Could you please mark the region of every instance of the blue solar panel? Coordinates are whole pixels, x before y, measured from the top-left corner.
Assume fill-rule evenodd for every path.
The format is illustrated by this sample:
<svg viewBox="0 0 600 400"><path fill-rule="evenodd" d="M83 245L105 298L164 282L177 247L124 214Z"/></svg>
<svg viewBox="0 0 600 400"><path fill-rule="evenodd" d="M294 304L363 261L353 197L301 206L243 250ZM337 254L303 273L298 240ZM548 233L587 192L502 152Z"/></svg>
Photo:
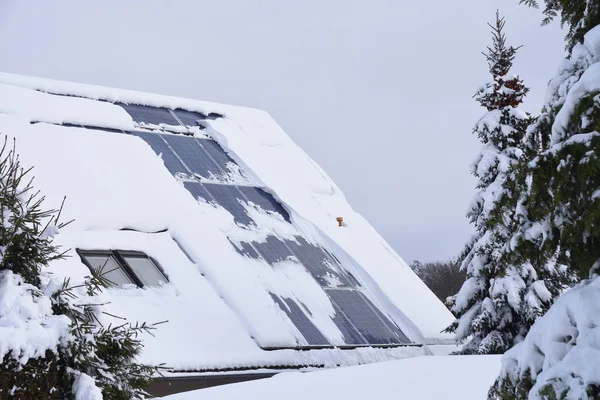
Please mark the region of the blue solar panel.
<svg viewBox="0 0 600 400"><path fill-rule="evenodd" d="M208 202L212 202L214 201L211 197L206 189L200 183L196 182L191 182L187 181L189 182L184 182L184 187L192 194L195 199L201 198Z"/></svg>
<svg viewBox="0 0 600 400"><path fill-rule="evenodd" d="M245 201L236 186L217 184L210 184L206 183L202 185L212 196L219 205L226 209L229 213L233 215L235 222L244 225L249 225L253 222L246 212L240 201L246 202Z"/></svg>
<svg viewBox="0 0 600 400"><path fill-rule="evenodd" d="M240 190L246 197L250 201L261 207L262 209L276 213L280 214L286 222L290 222L290 217L286 210L276 201L272 195L259 188L254 187L240 186Z"/></svg>
<svg viewBox="0 0 600 400"><path fill-rule="evenodd" d="M271 297L288 316L303 336L309 345L322 345L320 346L329 345L329 342L315 326L294 300L287 298L281 298L271 293L270 292Z"/></svg>
<svg viewBox="0 0 600 400"><path fill-rule="evenodd" d="M192 172L205 179L213 179L221 175L221 172L218 167L210 158L206 152L201 148L193 137L178 135L162 135L163 137L175 152Z"/></svg>
<svg viewBox="0 0 600 400"><path fill-rule="evenodd" d="M364 293L359 292L360 296L364 299L365 303L369 306L384 324L394 335L398 339L400 343L406 343L404 344L412 343L394 322L393 322L386 316L382 313L380 309L375 306L365 295Z"/></svg>
<svg viewBox="0 0 600 400"><path fill-rule="evenodd" d="M296 241L287 240L286 243L299 260L319 283L322 287L356 287L360 286L354 277L346 271L335 261L320 247L310 244L302 236L295 236Z"/></svg>
<svg viewBox="0 0 600 400"><path fill-rule="evenodd" d="M132 104L116 103L115 104L125 109L135 122L140 123L154 124L157 125L163 124L175 126L180 126L178 122L167 109Z"/></svg>
<svg viewBox="0 0 600 400"><path fill-rule="evenodd" d="M344 344L349 345L364 345L368 344L366 340L360 335L357 330L340 310L338 306L334 303L332 303L334 307L336 313L332 319L335 324L343 335Z"/></svg>
<svg viewBox="0 0 600 400"><path fill-rule="evenodd" d="M255 259L259 259L261 257L260 256L250 243L244 242L238 243L240 244L235 244L230 240L231 243L239 254Z"/></svg>
<svg viewBox="0 0 600 400"><path fill-rule="evenodd" d="M284 242L278 238L274 236L268 236L264 242L253 242L254 246L265 260L270 264L272 264L286 260L294 256L291 252L286 246Z"/></svg>
<svg viewBox="0 0 600 400"><path fill-rule="evenodd" d="M202 120L207 118L207 116L201 113L188 111L181 109L175 109L173 112L185 126L189 126L193 127L198 125L197 121Z"/></svg>
<svg viewBox="0 0 600 400"><path fill-rule="evenodd" d="M326 290L327 293L331 299L363 337L365 338L368 344L392 344L411 343L406 337L396 326L393 331L391 322L385 323L383 319L387 319L363 294L355 290Z"/></svg>
<svg viewBox="0 0 600 400"><path fill-rule="evenodd" d="M234 160L230 158L227 154L214 140L208 139L198 139L197 138L198 142L217 164L222 171L226 173L231 171L230 166L237 166Z"/></svg>
<svg viewBox="0 0 600 400"><path fill-rule="evenodd" d="M405 344L409 344L413 342L405 336L407 335L402 332L398 326L387 317L371 302L366 298L368 303L374 310L377 315L382 319L384 323L393 334L398 338L399 342ZM361 295L364 297L364 294Z"/></svg>
<svg viewBox="0 0 600 400"><path fill-rule="evenodd" d="M161 155L164 164L171 174L175 175L182 174L189 175L189 172L169 147L159 134L143 132L139 132L128 132L127 133L141 138L148 143L157 155Z"/></svg>

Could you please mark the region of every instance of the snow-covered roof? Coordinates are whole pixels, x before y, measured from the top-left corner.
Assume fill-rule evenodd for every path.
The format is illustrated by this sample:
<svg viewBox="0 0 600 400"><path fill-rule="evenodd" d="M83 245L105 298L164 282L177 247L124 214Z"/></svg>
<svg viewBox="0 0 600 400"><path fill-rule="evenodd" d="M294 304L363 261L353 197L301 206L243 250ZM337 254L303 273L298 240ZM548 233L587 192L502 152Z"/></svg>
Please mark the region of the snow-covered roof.
<svg viewBox="0 0 600 400"><path fill-rule="evenodd" d="M103 293L109 312L133 321L167 322L145 339L142 362L165 363L176 370L221 370L264 367L349 365L416 355L427 351L414 345L445 341L451 337L439 332L453 321L453 316L364 218L353 211L336 185L264 111L150 94L4 74L0 74L0 133L17 138L17 150L24 166L34 166L35 185L46 197L46 208L58 208L66 195L63 220L75 219L54 238L64 248L93 251L124 250L145 253L161 267L169 282L157 287L112 287ZM74 250L69 258L52 263L50 272L60 279L82 280L91 272ZM336 217L344 217L340 228Z"/></svg>

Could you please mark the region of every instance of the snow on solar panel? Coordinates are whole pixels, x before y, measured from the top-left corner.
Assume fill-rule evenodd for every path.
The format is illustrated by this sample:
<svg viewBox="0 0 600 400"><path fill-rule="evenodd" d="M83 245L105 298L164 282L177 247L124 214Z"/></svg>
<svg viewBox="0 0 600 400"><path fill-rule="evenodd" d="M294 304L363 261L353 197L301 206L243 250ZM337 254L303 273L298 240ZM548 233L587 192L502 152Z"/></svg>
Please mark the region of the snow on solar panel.
<svg viewBox="0 0 600 400"><path fill-rule="evenodd" d="M411 341L398 326L383 314L380 309L379 309L372 304L368 298L362 294L367 302L372 308L373 310L380 318L388 328L392 332L397 336L400 342L400 343L407 344L413 343Z"/></svg>
<svg viewBox="0 0 600 400"><path fill-rule="evenodd" d="M307 342L308 345L317 346L325 346L330 344L329 342L310 320L294 300L289 298L281 298L271 293L270 292L271 297L286 314L300 332Z"/></svg>
<svg viewBox="0 0 600 400"><path fill-rule="evenodd" d="M207 115L198 112L194 112L186 110L180 109L179 108L172 111L182 123L184 125L190 127L198 126L198 120L206 120L204 119L213 120L222 117L220 114L215 113L211 113Z"/></svg>
<svg viewBox="0 0 600 400"><path fill-rule="evenodd" d="M289 248L285 244L282 240L274 236L270 235L262 242L253 242L252 244L257 250L266 262L272 265L278 262L289 260L293 255Z"/></svg>
<svg viewBox="0 0 600 400"><path fill-rule="evenodd" d="M357 329L341 311L339 307L334 303L332 303L334 307L336 313L332 319L335 324L343 335L345 345L367 345L368 343L363 336L359 333Z"/></svg>
<svg viewBox="0 0 600 400"><path fill-rule="evenodd" d="M322 287L356 287L360 285L352 275L343 269L340 265L327 255L322 248L308 243L302 236L296 236L294 240L287 240L286 243L295 255Z"/></svg>
<svg viewBox="0 0 600 400"><path fill-rule="evenodd" d="M184 182L184 186L194 197L194 198L198 199L199 197L203 199L207 202L212 202L213 200L207 190L199 182L187 181L188 182Z"/></svg>
<svg viewBox="0 0 600 400"><path fill-rule="evenodd" d="M202 139L196 138L197 143L207 152L210 157L219 167L223 175L221 181L239 184L249 184L250 182L237 163L226 153L214 140L208 139Z"/></svg>
<svg viewBox="0 0 600 400"><path fill-rule="evenodd" d="M237 187L232 185L214 184L205 183L203 186L212 196L215 199L216 203L226 209L229 213L233 215L235 222L244 225L249 225L254 222L248 215L244 207L241 202L245 202L245 201Z"/></svg>
<svg viewBox="0 0 600 400"><path fill-rule="evenodd" d="M239 189L248 200L255 204L259 206L264 210L279 214L285 221L290 222L290 218L288 212L284 209L282 205L274 199L272 195L259 188L255 187L244 186L240 186Z"/></svg>
<svg viewBox="0 0 600 400"><path fill-rule="evenodd" d="M168 171L175 176L190 175L189 171L162 138L161 135L145 132L133 131L126 133L139 137L148 143L154 152L161 157Z"/></svg>
<svg viewBox="0 0 600 400"><path fill-rule="evenodd" d="M239 254L249 257L253 259L258 259L261 257L258 253L250 243L244 242L239 243L235 243L230 240L231 243Z"/></svg>

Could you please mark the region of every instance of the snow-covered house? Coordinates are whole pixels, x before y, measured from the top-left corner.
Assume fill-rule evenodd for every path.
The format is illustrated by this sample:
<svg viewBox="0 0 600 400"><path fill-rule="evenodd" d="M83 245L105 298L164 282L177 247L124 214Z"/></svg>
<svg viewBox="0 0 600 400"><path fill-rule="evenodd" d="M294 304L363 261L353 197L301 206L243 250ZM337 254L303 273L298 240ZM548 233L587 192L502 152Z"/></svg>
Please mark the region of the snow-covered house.
<svg viewBox="0 0 600 400"><path fill-rule="evenodd" d="M453 316L364 218L354 212L332 180L262 111L191 100L5 74L0 74L0 133L15 138L23 166L33 166L34 186L46 196L45 208L58 208L66 195L63 220L75 219L54 238L62 247L72 249L70 258L52 263L50 272L59 280L81 281L94 269L102 268L114 285L103 293L109 312L132 321L162 322L153 336L146 337L141 361L171 368L164 379L172 386L156 385L155 394L270 374L278 370L315 368L366 363L431 353L429 345L447 343L452 338L440 332L453 321Z"/></svg>

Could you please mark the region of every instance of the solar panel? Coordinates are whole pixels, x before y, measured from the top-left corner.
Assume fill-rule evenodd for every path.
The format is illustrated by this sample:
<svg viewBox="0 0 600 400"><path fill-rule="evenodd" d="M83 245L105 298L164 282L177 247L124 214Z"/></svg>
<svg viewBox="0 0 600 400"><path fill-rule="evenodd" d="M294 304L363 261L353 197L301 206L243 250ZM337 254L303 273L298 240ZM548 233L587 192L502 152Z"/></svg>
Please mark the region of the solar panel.
<svg viewBox="0 0 600 400"><path fill-rule="evenodd" d="M197 182L193 182L187 181L188 182L184 182L184 187L192 194L195 199L201 198L208 202L212 202L214 201L211 197L207 190L201 184Z"/></svg>
<svg viewBox="0 0 600 400"><path fill-rule="evenodd" d="M290 250L286 247L285 243L277 237L269 235L264 242L253 242L253 245L264 259L271 265L275 263L285 261L294 256L293 255Z"/></svg>
<svg viewBox="0 0 600 400"><path fill-rule="evenodd" d="M389 329L392 326L391 322L385 323L383 319L387 319L363 294L355 290L326 290L327 293L333 302L365 339L368 344L390 344L411 343L406 337L396 326L394 330Z"/></svg>
<svg viewBox="0 0 600 400"><path fill-rule="evenodd" d="M281 298L271 293L270 292L271 297L288 316L303 336L309 345L329 345L328 340L323 335L315 326L295 301L289 298Z"/></svg>
<svg viewBox="0 0 600 400"><path fill-rule="evenodd" d="M207 116L201 113L189 111L181 109L175 109L173 112L185 126L192 126L190 127L199 126L196 120L202 120L207 118Z"/></svg>
<svg viewBox="0 0 600 400"><path fill-rule="evenodd" d="M152 133L140 132L134 131L136 132L127 132L128 134L140 137L142 139L149 144L156 154L161 156L165 166L172 175L176 176L180 174L190 175L188 170L169 147L166 142L162 139L160 135Z"/></svg>
<svg viewBox="0 0 600 400"><path fill-rule="evenodd" d="M194 174L206 179L214 179L222 174L218 167L210 158L206 152L201 148L193 137L178 135L174 135L162 134L162 136L174 151Z"/></svg>
<svg viewBox="0 0 600 400"><path fill-rule="evenodd" d="M412 343L396 324L393 322L386 316L382 313L380 309L373 304L366 296L363 292L359 292L360 296L364 299L366 303L375 313L383 322L386 326L398 339L400 343L408 344Z"/></svg>
<svg viewBox="0 0 600 400"><path fill-rule="evenodd" d="M382 313L380 309L379 309L371 302L365 297L367 301L374 310L375 312L383 321L390 331L396 335L401 343L406 344L411 344L412 342L402 331L398 326ZM361 293L363 297L365 295Z"/></svg>
<svg viewBox="0 0 600 400"><path fill-rule="evenodd" d="M225 176L222 181L231 181L234 183L249 184L250 181L244 172L234 160L212 139L197 139L198 142L217 164Z"/></svg>
<svg viewBox="0 0 600 400"><path fill-rule="evenodd" d="M235 222L244 225L250 225L253 221L247 214L245 209L240 202L241 201L245 202L245 200L242 196L237 187L232 185L212 184L206 183L202 185L212 196L219 205L226 209L229 213L233 215Z"/></svg>
<svg viewBox="0 0 600 400"><path fill-rule="evenodd" d="M338 328L342 334L344 339L344 344L349 345L364 345L368 344L367 342L360 334L357 330L342 312L341 312L339 307L334 303L333 304L336 313L332 319L335 324Z"/></svg>
<svg viewBox="0 0 600 400"><path fill-rule="evenodd" d="M263 258L269 265L292 259L303 265L327 293L336 312L332 319L343 335L345 345L394 345L411 343L399 328L387 317L359 290L361 284L344 268L336 257L320 246L309 243L306 239L299 235L293 240L285 240L270 234L263 242L259 242L232 244L239 254L254 259ZM157 154L161 155L166 166L173 175L194 173L198 177L206 179L218 179L233 161L214 141L186 136L140 132L127 132L145 140ZM244 204L249 201L270 212L277 213L290 223L290 215L272 195L257 187L201 182L186 181L183 186L196 198L201 198L209 202L215 202L226 210L233 216L236 223L243 225L256 224L247 214ZM273 299L288 316L304 337L309 345L331 345L311 321L301 303L289 298L281 298L271 294Z"/></svg>
<svg viewBox="0 0 600 400"><path fill-rule="evenodd" d="M272 195L257 187L240 186L239 188L240 190L248 200L254 203L259 206L266 211L270 211L278 214L282 216L285 221L290 222L290 217L286 210L276 201Z"/></svg>
<svg viewBox="0 0 600 400"><path fill-rule="evenodd" d="M250 243L244 242L237 244L236 244L230 241L231 243L239 254L255 259L259 259L261 257L260 256Z"/></svg>
<svg viewBox="0 0 600 400"><path fill-rule="evenodd" d="M114 103L124 109L132 118L135 122L158 125L163 124L175 126L179 126L179 123L167 109L134 104Z"/></svg>
<svg viewBox="0 0 600 400"><path fill-rule="evenodd" d="M322 287L359 287L360 285L352 275L346 271L335 261L320 247L309 243L302 236L295 236L296 241L288 240L285 242L299 260L317 281Z"/></svg>
<svg viewBox="0 0 600 400"><path fill-rule="evenodd" d="M201 146L206 150L222 169L227 170L227 163L236 163L229 156L214 140L208 139L197 139Z"/></svg>

